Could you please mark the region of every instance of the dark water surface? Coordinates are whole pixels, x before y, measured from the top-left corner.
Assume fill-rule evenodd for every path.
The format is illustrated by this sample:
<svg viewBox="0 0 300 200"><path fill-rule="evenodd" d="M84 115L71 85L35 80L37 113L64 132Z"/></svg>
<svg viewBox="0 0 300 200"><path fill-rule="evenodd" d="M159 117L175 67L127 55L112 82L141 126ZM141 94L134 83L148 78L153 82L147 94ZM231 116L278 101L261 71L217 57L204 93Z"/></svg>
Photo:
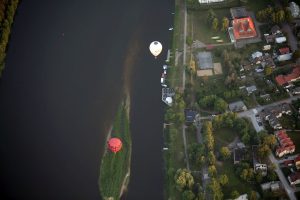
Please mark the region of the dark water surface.
<svg viewBox="0 0 300 200"><path fill-rule="evenodd" d="M5 71L0 83L0 190L2 199L40 199L44 200L63 199L100 199L98 188L99 167L106 134L121 97L124 81L128 83L132 96L132 127L133 151L131 181L128 194L126 199L162 199L163 191L162 156L162 124L163 106L160 99L160 78L161 68L166 52L156 61L149 55L148 46L152 40L159 40L168 45L170 33L168 29L172 18L170 14L173 4L172 0L157 1L136 0L124 1L74 0L70 1L56 0L26 0L21 3L17 13L10 42Z"/></svg>

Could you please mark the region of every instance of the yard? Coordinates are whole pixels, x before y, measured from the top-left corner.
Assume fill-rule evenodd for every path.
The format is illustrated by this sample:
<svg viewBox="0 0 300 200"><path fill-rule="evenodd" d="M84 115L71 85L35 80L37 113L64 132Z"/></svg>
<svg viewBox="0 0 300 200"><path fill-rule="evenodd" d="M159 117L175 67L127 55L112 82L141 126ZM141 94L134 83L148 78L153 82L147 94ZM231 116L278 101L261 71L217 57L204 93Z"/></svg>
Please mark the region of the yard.
<svg viewBox="0 0 300 200"><path fill-rule="evenodd" d="M235 130L227 128L220 128L222 129L214 130L214 136L216 144L217 149L223 147L221 146L226 146L232 142L234 141L234 140L238 135Z"/></svg>
<svg viewBox="0 0 300 200"><path fill-rule="evenodd" d="M214 37L219 36L219 40L223 40L223 43L227 43L230 42L227 30L223 32L219 31L213 31L212 29L206 22L208 12L206 9L205 11L201 10L202 11L188 11L188 36L190 36L194 41L198 40L206 44L214 44L219 43L215 40L211 38ZM219 25L221 25L221 21L223 17L230 17L230 14L229 9L225 8L227 9L214 9L214 11L219 18Z"/></svg>
<svg viewBox="0 0 300 200"><path fill-rule="evenodd" d="M228 177L228 185L225 186L223 190L224 195L224 199L226 199L230 198L230 195L232 191L236 190L241 194L247 193L251 191L252 190L256 190L256 188L252 185L246 182L241 180L235 173L234 165L232 159L228 159L230 160L223 162L219 165L217 167L218 173L221 174L226 174Z"/></svg>

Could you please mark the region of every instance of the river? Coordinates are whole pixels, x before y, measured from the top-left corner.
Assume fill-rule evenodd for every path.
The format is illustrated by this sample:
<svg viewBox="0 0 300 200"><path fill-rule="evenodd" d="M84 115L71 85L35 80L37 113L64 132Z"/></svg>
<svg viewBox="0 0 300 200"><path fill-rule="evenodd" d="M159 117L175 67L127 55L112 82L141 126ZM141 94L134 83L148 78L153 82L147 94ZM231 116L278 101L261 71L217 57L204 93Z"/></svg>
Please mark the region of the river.
<svg viewBox="0 0 300 200"><path fill-rule="evenodd" d="M150 1L142 0L122 1L94 0L86 1L74 0L70 1L54 0L40 1L29 0L22 1L18 9L10 41L5 70L0 85L0 154L1 158L0 173L0 190L2 199L64 199L100 199L98 184L99 167L106 135L121 97L124 85L128 87L131 94L131 118L133 146L131 180L126 199L162 199L163 193L162 152L162 130L163 108L160 98L160 87L159 83L162 65L166 55L166 48L160 58L156 60L148 53L148 45L153 40L159 40L168 46L170 35L168 28L172 20L173 1Z"/></svg>

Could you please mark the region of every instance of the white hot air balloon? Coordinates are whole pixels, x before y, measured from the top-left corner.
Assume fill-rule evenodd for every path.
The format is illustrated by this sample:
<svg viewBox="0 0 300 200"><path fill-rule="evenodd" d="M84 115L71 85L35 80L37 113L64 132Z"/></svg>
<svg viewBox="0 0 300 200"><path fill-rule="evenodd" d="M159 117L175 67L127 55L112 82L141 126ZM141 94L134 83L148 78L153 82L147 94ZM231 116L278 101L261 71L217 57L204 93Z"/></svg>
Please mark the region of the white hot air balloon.
<svg viewBox="0 0 300 200"><path fill-rule="evenodd" d="M150 45L149 47L150 51L155 57L156 58L162 51L162 45L161 43L157 41L153 41Z"/></svg>

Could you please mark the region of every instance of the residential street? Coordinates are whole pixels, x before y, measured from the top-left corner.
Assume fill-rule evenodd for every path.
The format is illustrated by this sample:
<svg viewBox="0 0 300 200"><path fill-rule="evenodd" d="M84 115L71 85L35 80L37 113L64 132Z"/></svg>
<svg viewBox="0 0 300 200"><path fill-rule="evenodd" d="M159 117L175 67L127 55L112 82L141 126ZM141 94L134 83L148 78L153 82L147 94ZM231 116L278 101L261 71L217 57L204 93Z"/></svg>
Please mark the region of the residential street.
<svg viewBox="0 0 300 200"><path fill-rule="evenodd" d="M269 155L269 159L272 160L270 161L276 165L276 169L275 170L286 191L287 195L289 196L290 200L297 200L296 196L295 198L294 190L289 184L285 177L280 168L279 163L275 157L274 157L273 153L270 153Z"/></svg>
<svg viewBox="0 0 300 200"><path fill-rule="evenodd" d="M286 34L287 32L289 46L291 47L292 52L293 52L298 49L297 43L298 43L296 38L289 24L285 22L283 23L282 24L282 29Z"/></svg>

